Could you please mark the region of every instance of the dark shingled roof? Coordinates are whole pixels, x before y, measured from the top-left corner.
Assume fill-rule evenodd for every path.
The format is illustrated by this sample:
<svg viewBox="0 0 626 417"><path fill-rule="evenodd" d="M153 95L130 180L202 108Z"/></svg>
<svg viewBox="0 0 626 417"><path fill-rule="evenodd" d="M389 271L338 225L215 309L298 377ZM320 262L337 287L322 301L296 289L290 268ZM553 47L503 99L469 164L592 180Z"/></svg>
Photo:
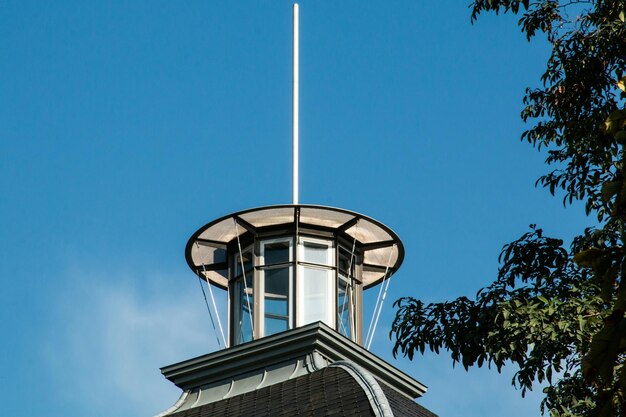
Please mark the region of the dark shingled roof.
<svg viewBox="0 0 626 417"><path fill-rule="evenodd" d="M400 393L389 387L383 383L379 383L385 395L393 412L394 417L436 417L438 416Z"/></svg>
<svg viewBox="0 0 626 417"><path fill-rule="evenodd" d="M307 416L313 417L322 416L350 417L367 416L375 416L365 392L351 374L339 367L326 367L318 371L247 393L168 415L168 417L212 417L217 416L232 417L249 416L253 417L274 416L280 417ZM381 387L387 398L395 416L404 417L435 417L437 416L381 382Z"/></svg>
<svg viewBox="0 0 626 417"><path fill-rule="evenodd" d="M267 416L283 416L287 417L300 416L374 416L367 397L363 390L347 371L337 367L329 367L300 377L243 394L237 396L172 414L168 417L177 417L252 416L256 417Z"/></svg>

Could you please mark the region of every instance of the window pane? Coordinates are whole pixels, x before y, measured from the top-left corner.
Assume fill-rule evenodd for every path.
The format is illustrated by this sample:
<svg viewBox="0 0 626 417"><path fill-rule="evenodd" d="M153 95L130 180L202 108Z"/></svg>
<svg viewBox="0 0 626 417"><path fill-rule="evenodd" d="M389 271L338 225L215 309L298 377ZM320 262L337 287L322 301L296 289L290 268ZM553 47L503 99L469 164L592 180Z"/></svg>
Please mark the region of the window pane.
<svg viewBox="0 0 626 417"><path fill-rule="evenodd" d="M264 271L265 285L265 299L264 303L265 315L265 336L289 329L289 290L290 268L278 268L276 269L268 269Z"/></svg>
<svg viewBox="0 0 626 417"><path fill-rule="evenodd" d="M268 243L264 245L264 257L265 265L269 265L283 263L290 261L289 251L290 243L289 241L282 241L280 242Z"/></svg>
<svg viewBox="0 0 626 417"><path fill-rule="evenodd" d="M343 248L340 248L339 255L339 271L345 274L348 274L348 269L350 269L350 276L354 276L353 272L354 270L354 265L356 262L356 255L352 257L352 253L347 251Z"/></svg>
<svg viewBox="0 0 626 417"><path fill-rule="evenodd" d="M265 303L265 311L266 317L272 316L273 317L288 317L288 300L284 299L279 299L271 297L266 296Z"/></svg>
<svg viewBox="0 0 626 417"><path fill-rule="evenodd" d="M328 270L313 268L303 267L302 281L302 315L303 325L320 320L331 326L329 315L331 311L331 307L329 296L332 271Z"/></svg>
<svg viewBox="0 0 626 417"><path fill-rule="evenodd" d="M314 242L304 241L303 244L303 261L305 262L326 265L330 265L330 249L328 244Z"/></svg>
<svg viewBox="0 0 626 417"><path fill-rule="evenodd" d="M234 331L235 335L235 344L243 343L252 340L252 320L254 305L253 294L252 277L246 277L246 286L245 286L242 278L235 282L235 321L234 323L235 327Z"/></svg>
<svg viewBox="0 0 626 417"><path fill-rule="evenodd" d="M337 298L338 326L338 331L345 336L352 339L351 318L352 311L351 306L351 288L349 287L345 277L341 276L339 278Z"/></svg>
<svg viewBox="0 0 626 417"><path fill-rule="evenodd" d="M214 263L216 263L227 262L226 251L225 249L217 248L215 248L213 252L213 259Z"/></svg>
<svg viewBox="0 0 626 417"><path fill-rule="evenodd" d="M266 315L265 324L265 335L267 336L278 333L283 331L288 330L288 318L281 318L267 317Z"/></svg>
<svg viewBox="0 0 626 417"><path fill-rule="evenodd" d="M264 270L265 278L265 283L266 313L274 314L287 315L289 288L289 268L281 268L277 269Z"/></svg>
<svg viewBox="0 0 626 417"><path fill-rule="evenodd" d="M245 251L243 255L243 264L247 275L251 271L253 267L252 256L252 251ZM242 265L242 260L239 254L236 254L234 261L235 265L234 266L234 276L236 277L242 274L241 263Z"/></svg>

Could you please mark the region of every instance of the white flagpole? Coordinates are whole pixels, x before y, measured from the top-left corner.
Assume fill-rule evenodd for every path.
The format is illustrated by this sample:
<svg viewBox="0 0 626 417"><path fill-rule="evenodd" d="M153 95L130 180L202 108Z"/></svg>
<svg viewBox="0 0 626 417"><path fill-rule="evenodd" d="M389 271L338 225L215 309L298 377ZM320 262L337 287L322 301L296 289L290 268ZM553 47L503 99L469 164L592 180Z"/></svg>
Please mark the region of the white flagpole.
<svg viewBox="0 0 626 417"><path fill-rule="evenodd" d="M299 7L296 2L293 6L293 90L292 103L293 107L292 126L292 188L293 204L297 206L299 199Z"/></svg>

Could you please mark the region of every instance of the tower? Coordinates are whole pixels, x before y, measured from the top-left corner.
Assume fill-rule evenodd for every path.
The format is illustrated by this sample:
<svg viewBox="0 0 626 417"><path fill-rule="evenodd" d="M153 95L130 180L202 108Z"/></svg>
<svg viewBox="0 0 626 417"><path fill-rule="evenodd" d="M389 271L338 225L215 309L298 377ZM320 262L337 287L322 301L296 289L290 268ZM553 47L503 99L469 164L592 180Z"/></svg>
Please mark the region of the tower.
<svg viewBox="0 0 626 417"><path fill-rule="evenodd" d="M224 216L208 223L192 235L185 248L186 261L196 276L208 285L226 290L228 299L227 331L223 335L225 349L161 368L163 375L183 390L180 400L157 417L260 416L389 416L429 417L435 415L412 400L427 392L424 385L368 351L381 312L377 304L366 333L363 324L363 291L378 285L381 308L386 286L403 261L404 249L401 240L389 227L367 216L344 209L298 203L298 6L294 4L294 145L293 204L248 209Z"/></svg>

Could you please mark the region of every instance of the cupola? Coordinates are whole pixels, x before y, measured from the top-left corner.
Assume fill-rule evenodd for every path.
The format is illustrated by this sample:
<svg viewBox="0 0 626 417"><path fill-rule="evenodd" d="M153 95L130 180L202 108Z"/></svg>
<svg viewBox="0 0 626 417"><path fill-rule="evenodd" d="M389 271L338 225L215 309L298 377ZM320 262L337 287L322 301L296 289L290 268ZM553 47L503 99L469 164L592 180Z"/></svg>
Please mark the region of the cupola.
<svg viewBox="0 0 626 417"><path fill-rule="evenodd" d="M369 217L343 209L310 205L283 205L250 209L222 217L200 228L189 240L186 247L187 264L201 279L228 291L228 341L232 346L319 321L359 344L363 343L363 320L362 295L364 290L386 281L399 268L404 256L403 246L397 235L387 226Z"/></svg>

